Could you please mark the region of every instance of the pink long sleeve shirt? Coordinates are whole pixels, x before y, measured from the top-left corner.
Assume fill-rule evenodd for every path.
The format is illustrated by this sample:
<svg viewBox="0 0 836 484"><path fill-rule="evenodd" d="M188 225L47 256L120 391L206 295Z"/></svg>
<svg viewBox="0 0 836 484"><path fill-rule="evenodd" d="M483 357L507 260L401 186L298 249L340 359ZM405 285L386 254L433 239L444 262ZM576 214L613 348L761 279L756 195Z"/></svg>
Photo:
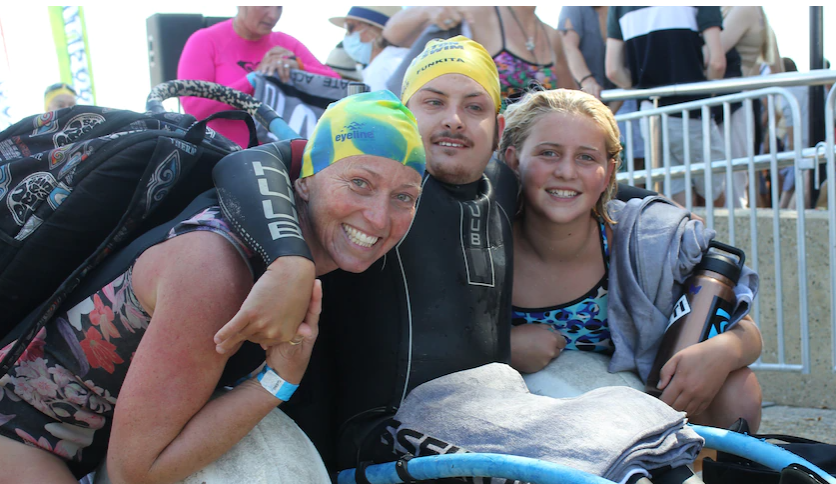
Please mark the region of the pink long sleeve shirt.
<svg viewBox="0 0 836 484"><path fill-rule="evenodd" d="M274 32L255 41L245 40L236 34L231 19L197 31L191 35L185 45L178 64L178 79L189 80L203 80L215 82L252 95L254 89L246 78L247 73L254 71L261 61L265 53L275 46L280 46L294 53L306 72L333 77L339 77L337 73L321 63L316 58L301 42L289 35L279 32ZM184 97L181 101L185 112L202 119L216 112L233 108L217 101L193 97ZM249 139L249 133L245 124L241 121L221 120L214 120L209 123L210 127L245 148Z"/></svg>

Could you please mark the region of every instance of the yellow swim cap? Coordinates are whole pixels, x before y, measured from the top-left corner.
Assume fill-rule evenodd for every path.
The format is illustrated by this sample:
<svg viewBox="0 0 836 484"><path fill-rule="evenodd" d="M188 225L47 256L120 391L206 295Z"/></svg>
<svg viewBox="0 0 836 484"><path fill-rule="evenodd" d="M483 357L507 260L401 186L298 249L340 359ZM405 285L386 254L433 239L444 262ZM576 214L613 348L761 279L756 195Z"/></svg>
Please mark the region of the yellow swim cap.
<svg viewBox="0 0 836 484"><path fill-rule="evenodd" d="M59 95L65 94L73 97L73 98L77 97L77 93L72 87L67 84L63 83L57 83L48 87L45 92L44 99L44 109L48 111L49 106L53 99Z"/></svg>
<svg viewBox="0 0 836 484"><path fill-rule="evenodd" d="M465 75L482 85L494 101L497 113L501 108L500 85L498 72L494 61L482 45L461 35L446 40L436 39L429 41L422 53L414 59L405 73L402 86L402 100L405 105L413 94L428 82L442 75L452 73Z"/></svg>
<svg viewBox="0 0 836 484"><path fill-rule="evenodd" d="M342 159L358 155L373 155L391 159L416 170L423 176L425 164L425 152L414 115L389 91L385 90L352 95L330 105L318 121L303 154L301 178L313 175Z"/></svg>

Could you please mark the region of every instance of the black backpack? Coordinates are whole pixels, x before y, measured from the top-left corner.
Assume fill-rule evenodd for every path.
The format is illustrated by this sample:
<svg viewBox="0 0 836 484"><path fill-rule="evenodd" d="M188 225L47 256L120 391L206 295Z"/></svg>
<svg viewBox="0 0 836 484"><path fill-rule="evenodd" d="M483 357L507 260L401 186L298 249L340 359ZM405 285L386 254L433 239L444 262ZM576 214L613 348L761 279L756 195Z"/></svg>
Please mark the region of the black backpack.
<svg viewBox="0 0 836 484"><path fill-rule="evenodd" d="M0 376L6 373L35 335L87 273L109 255L150 228L170 220L200 194L213 187L212 170L219 160L240 147L207 127L207 122L218 117L238 119L249 124L251 145L257 144L252 114L267 126L277 115L250 96L216 84L194 81L173 81L156 87L149 97L149 109L158 113L141 113L90 106L79 106L27 117L0 133L0 341L0 348L18 339L0 363ZM163 111L162 99L183 95L209 97L248 111L224 111L199 122L192 116Z"/></svg>

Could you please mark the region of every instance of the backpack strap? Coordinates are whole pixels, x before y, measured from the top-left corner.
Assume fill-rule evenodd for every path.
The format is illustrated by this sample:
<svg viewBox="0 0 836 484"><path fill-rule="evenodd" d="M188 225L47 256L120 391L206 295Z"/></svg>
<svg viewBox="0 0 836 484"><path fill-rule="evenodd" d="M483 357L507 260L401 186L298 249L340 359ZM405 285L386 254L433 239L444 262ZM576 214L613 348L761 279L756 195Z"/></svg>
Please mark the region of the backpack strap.
<svg viewBox="0 0 836 484"><path fill-rule="evenodd" d="M291 163L290 176L291 180L295 180L299 178L301 171L303 155L307 143L307 139L295 139L290 141L291 153Z"/></svg>
<svg viewBox="0 0 836 484"><path fill-rule="evenodd" d="M255 123L250 115L246 111L229 110L214 113L204 119L197 122L190 127L184 138L185 141L196 145L200 145L201 141L205 139L208 125L209 122L216 119L227 119L244 121L248 128L249 134L248 146L245 148L250 148L259 145Z"/></svg>

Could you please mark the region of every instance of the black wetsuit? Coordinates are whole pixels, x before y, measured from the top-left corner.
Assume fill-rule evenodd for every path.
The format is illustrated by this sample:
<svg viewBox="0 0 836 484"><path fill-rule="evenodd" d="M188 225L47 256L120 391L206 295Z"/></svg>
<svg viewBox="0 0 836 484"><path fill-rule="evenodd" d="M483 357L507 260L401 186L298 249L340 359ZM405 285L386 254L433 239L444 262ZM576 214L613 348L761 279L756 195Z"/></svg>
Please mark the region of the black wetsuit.
<svg viewBox="0 0 836 484"><path fill-rule="evenodd" d="M382 417L391 417L409 391L418 385L444 375L494 362L508 362L510 358L511 291L499 289L512 286L512 223L517 199L517 178L505 164L491 161L482 179L466 185L453 186L442 183L429 175L425 179L417 213L409 232L400 244L363 274L352 274L336 271L322 281L327 294L323 317L338 336L336 377L339 400L336 416L340 428L339 467L353 467L353 454L362 439ZM379 440L378 435L369 435L366 447Z"/></svg>

